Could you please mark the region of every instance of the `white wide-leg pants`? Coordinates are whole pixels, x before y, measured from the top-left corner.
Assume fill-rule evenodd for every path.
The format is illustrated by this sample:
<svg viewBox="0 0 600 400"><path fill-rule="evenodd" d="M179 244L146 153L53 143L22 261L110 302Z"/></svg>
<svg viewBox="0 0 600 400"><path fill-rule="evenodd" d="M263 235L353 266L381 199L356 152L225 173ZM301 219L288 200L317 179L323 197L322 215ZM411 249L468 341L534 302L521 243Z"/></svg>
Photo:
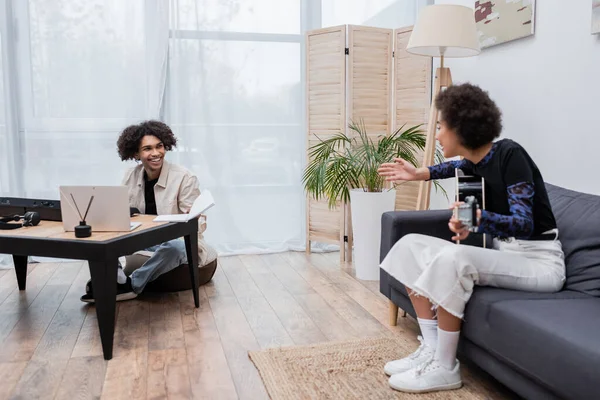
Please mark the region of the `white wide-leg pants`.
<svg viewBox="0 0 600 400"><path fill-rule="evenodd" d="M418 234L409 234L400 239L389 252L381 264L381 268L405 285L409 293L426 297L436 306L440 306L453 315L462 319L465 307L470 298L475 285L488 286L535 292L555 292L561 289L565 281L565 265L561 242L557 239L534 241L511 239L506 241L494 239L493 249L489 249L455 243L434 237Z"/></svg>

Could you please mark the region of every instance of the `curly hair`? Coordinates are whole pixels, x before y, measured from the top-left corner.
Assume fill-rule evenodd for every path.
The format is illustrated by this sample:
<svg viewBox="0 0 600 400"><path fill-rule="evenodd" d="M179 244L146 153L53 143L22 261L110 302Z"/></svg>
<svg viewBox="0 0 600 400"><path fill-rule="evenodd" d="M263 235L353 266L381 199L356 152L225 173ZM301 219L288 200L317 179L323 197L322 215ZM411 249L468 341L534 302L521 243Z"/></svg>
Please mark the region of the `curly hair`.
<svg viewBox="0 0 600 400"><path fill-rule="evenodd" d="M435 101L435 105L441 113L442 118L449 128L455 131L462 145L467 149L474 150L491 142L500 135L502 128L502 116L501 112L488 93L477 86L467 83L449 87L438 95Z"/></svg>
<svg viewBox="0 0 600 400"><path fill-rule="evenodd" d="M149 120L136 125L129 126L123 130L118 139L117 144L119 155L122 161L134 159L135 155L139 150L140 143L143 137L149 135L155 136L163 143L165 150L169 151L174 147L176 147L177 140L169 126L162 122L153 120Z"/></svg>

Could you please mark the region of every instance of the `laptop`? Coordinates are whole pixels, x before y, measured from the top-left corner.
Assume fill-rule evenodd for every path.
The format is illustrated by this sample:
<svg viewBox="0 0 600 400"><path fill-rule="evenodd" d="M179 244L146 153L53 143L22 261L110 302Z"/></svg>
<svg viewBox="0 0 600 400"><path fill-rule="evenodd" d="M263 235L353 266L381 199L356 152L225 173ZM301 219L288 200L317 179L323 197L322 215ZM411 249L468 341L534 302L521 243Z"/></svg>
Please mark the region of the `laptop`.
<svg viewBox="0 0 600 400"><path fill-rule="evenodd" d="M127 186L60 186L60 203L64 232L72 232L84 217L87 224L92 227L92 232L129 232L140 226L140 222L131 222L128 190Z"/></svg>

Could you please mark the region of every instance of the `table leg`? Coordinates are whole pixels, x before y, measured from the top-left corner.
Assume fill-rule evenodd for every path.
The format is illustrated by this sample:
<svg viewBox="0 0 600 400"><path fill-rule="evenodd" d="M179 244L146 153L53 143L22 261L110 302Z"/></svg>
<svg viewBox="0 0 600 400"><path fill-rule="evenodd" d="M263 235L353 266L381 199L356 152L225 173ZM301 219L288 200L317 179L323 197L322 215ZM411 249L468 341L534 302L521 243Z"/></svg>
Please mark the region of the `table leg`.
<svg viewBox="0 0 600 400"><path fill-rule="evenodd" d="M24 291L26 288L27 269L28 265L28 256L13 255L13 259L19 290Z"/></svg>
<svg viewBox="0 0 600 400"><path fill-rule="evenodd" d="M199 309L199 290L197 278L198 272L198 250L197 235L186 235L185 237L186 252L188 263L190 270L190 274L192 282L192 288L194 299L195 307Z"/></svg>
<svg viewBox="0 0 600 400"><path fill-rule="evenodd" d="M89 265L96 310L103 351L105 360L112 359L115 324L115 318L117 283L117 273L118 259L102 262L90 261Z"/></svg>

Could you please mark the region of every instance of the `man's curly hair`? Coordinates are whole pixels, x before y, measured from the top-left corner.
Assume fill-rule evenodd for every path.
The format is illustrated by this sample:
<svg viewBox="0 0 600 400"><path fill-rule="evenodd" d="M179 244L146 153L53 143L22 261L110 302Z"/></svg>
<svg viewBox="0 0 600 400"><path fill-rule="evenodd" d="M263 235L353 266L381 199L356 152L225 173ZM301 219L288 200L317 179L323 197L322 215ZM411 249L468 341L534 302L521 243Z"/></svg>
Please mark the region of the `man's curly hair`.
<svg viewBox="0 0 600 400"><path fill-rule="evenodd" d="M467 83L449 87L438 95L435 102L436 106L441 113L441 117L451 130L455 131L462 145L467 149L474 150L491 142L500 135L502 128L502 117L501 112L488 93L477 86Z"/></svg>
<svg viewBox="0 0 600 400"><path fill-rule="evenodd" d="M172 131L165 123L159 121L151 120L136 125L132 125L124 129L117 141L118 152L122 161L134 159L136 153L138 153L140 144L143 137L147 135L151 135L156 137L163 143L165 150L169 151L174 147L176 147L177 140Z"/></svg>

